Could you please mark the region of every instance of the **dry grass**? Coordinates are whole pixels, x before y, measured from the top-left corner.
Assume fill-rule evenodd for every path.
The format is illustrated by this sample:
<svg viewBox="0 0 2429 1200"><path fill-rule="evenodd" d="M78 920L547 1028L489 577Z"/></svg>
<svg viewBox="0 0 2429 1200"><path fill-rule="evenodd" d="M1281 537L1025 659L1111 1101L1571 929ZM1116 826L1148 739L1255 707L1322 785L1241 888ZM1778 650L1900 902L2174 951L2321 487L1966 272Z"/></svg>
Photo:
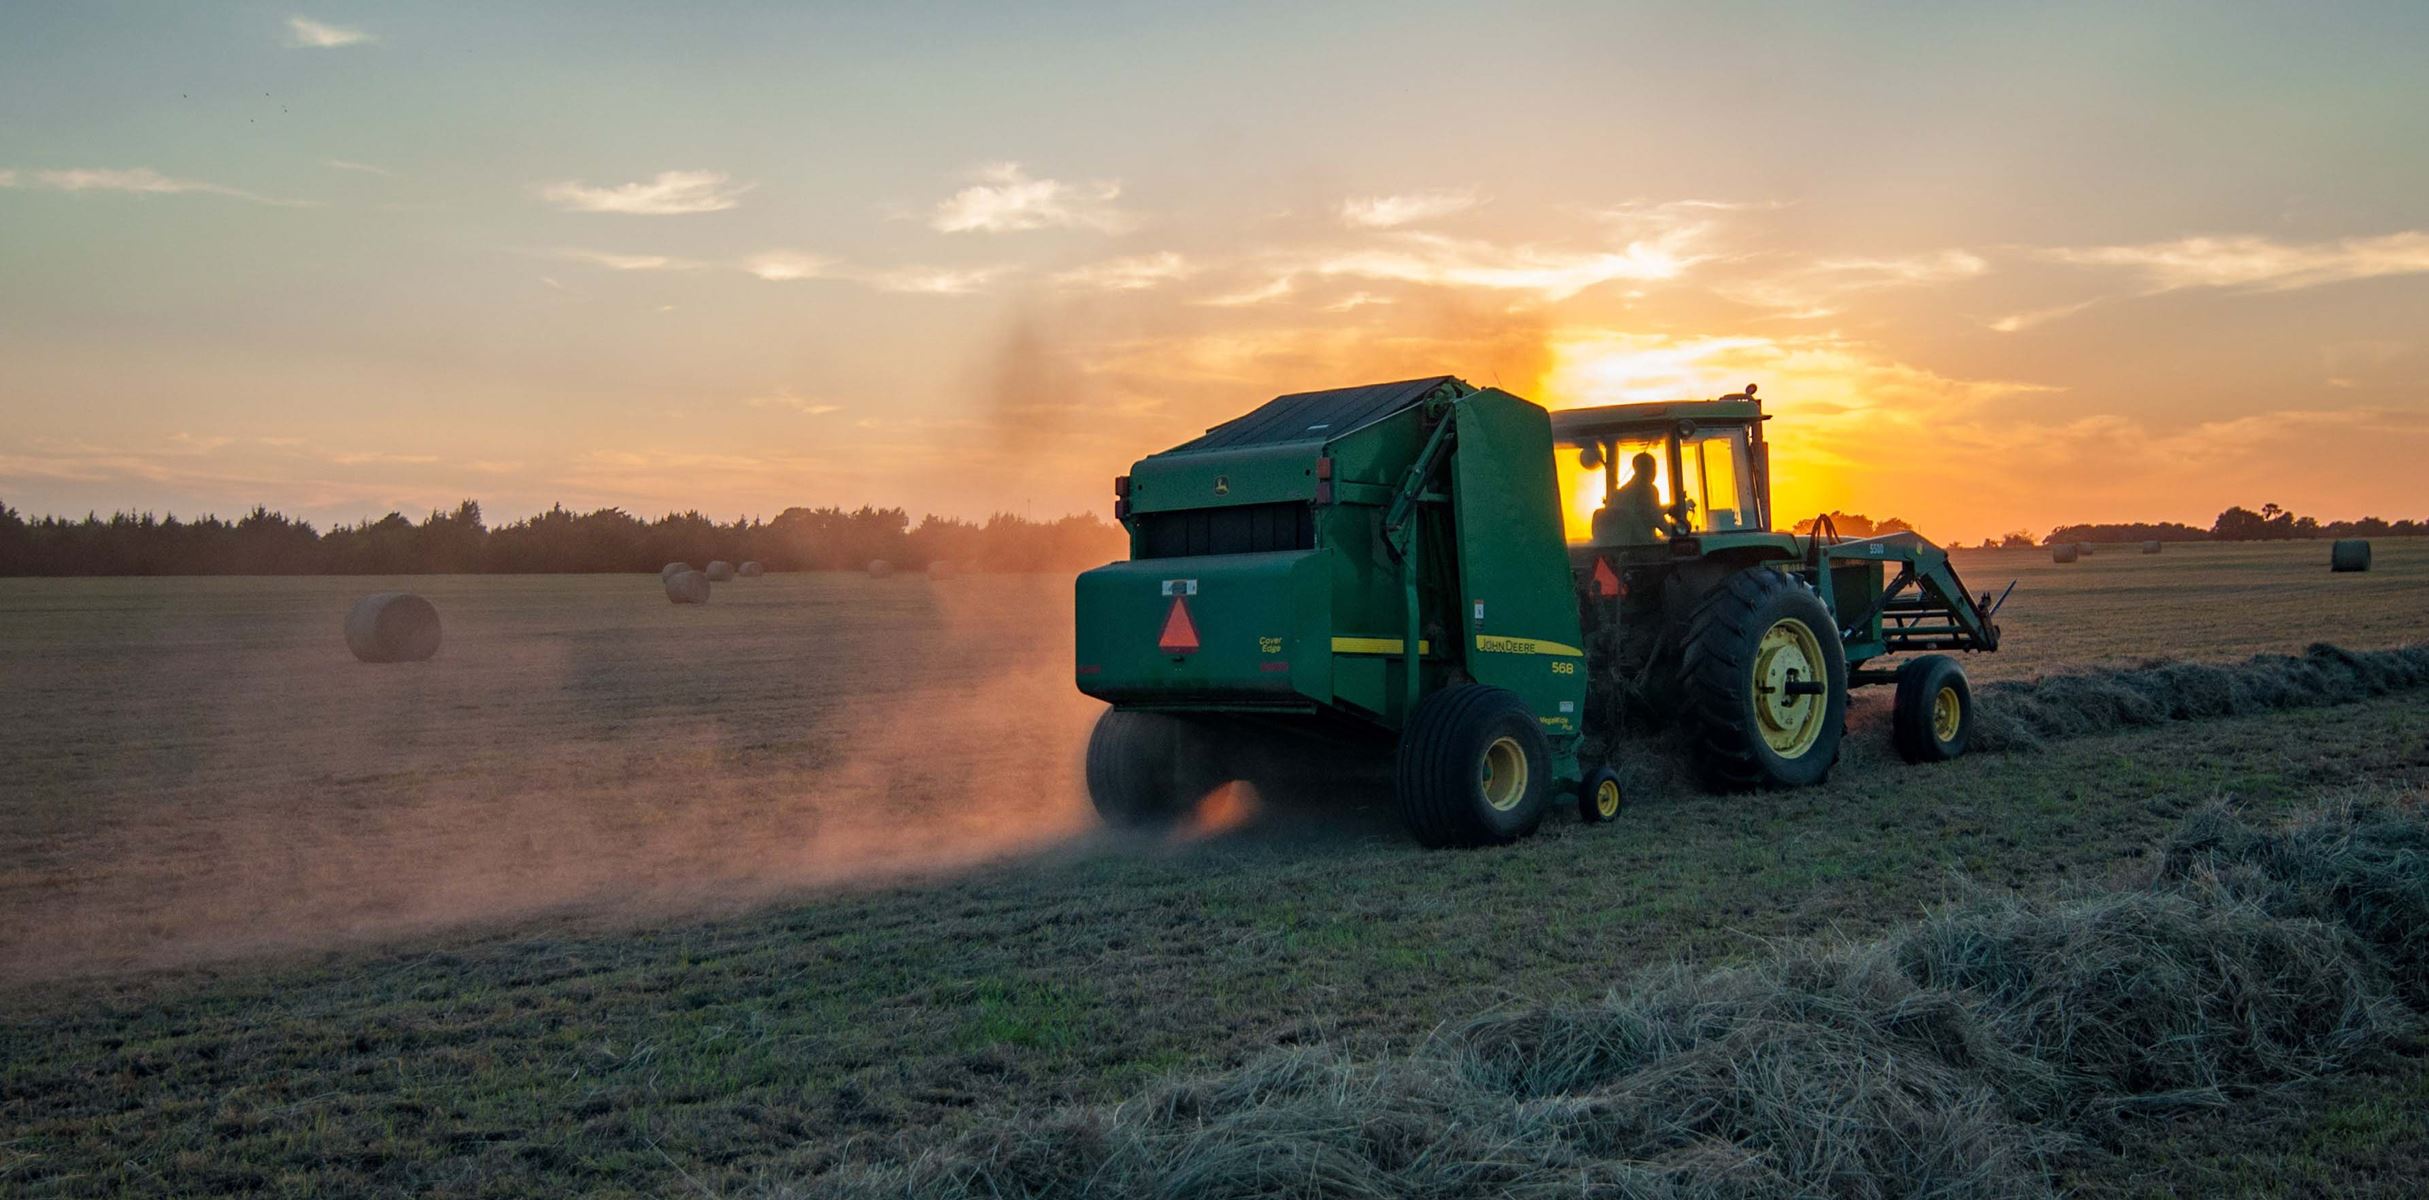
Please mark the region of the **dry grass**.
<svg viewBox="0 0 2429 1200"><path fill-rule="evenodd" d="M1407 1056L1365 1060L1320 1048L1278 1052L1231 1073L1166 1082L1123 1104L1012 1118L894 1164L846 1168L818 1184L818 1194L914 1200L1089 1200L1165 1196L1375 1199L1406 1197L1934 1197L1988 1200L2055 1195L2051 1158L2132 1114L2223 1106L2269 1087L2322 1078L2396 1044L2420 1019L2395 996L2389 980L2423 981L2386 943L2379 909L2339 902L2357 877L2416 899L2429 889L2429 858L2386 850L2417 846L2429 828L2420 810L2398 815L2325 814L2294 835L2263 834L2213 813L2177 841L2164 871L2142 888L2038 904L2000 897L1950 908L1878 940L1846 947L1788 947L1752 965L1715 972L1654 971L1590 1006L1525 1010L1466 1021ZM2361 917L2359 926L2275 913L2215 877L2247 869L2267 875L2276 904Z"/></svg>

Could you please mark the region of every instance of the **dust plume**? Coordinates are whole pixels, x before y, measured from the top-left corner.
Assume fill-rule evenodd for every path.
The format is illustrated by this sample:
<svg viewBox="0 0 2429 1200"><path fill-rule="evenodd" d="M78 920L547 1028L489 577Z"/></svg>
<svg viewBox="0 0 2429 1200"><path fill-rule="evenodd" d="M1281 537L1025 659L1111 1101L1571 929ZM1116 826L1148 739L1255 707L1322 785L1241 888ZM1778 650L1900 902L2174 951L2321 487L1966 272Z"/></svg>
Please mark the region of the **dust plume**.
<svg viewBox="0 0 2429 1200"><path fill-rule="evenodd" d="M770 578L764 590L722 589L709 607L677 610L654 597L655 581L611 577L576 584L614 596L557 613L525 584L448 580L449 647L436 661L396 669L360 667L316 625L240 617L257 643L242 651L190 637L115 657L101 646L50 713L11 713L38 735L0 756L0 776L19 797L0 818L0 980L27 980L342 947L542 915L609 921L724 911L823 888L910 879L1053 846L1093 828L1077 764L1096 706L1069 685L1067 579L971 577L946 581Z"/></svg>

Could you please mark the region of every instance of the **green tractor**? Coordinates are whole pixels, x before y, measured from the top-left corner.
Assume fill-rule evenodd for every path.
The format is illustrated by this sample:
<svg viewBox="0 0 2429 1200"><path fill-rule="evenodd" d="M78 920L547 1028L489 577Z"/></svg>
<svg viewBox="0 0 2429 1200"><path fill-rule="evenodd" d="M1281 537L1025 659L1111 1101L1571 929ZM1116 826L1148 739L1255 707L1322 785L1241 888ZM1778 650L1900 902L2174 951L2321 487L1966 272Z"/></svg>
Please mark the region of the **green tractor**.
<svg viewBox="0 0 2429 1200"><path fill-rule="evenodd" d="M1213 789L1235 779L1270 788L1307 757L1350 758L1359 746L1390 753L1395 804L1408 831L1429 847L1503 844L1532 832L1556 796L1572 796L1586 821L1613 819L1622 805L1621 779L1601 758L1624 726L1681 724L1703 778L1718 791L1820 783L1837 760L1850 686L1895 683L1894 742L1910 762L1952 759L1966 746L1972 703L1962 668L1940 651L1995 651L1997 602L1968 594L1942 550L1913 533L1841 540L1825 521L1809 536L1773 530L1763 412L1754 388L1712 401L1614 406L1551 413L1512 394L1441 377L1281 396L1184 444L1142 460L1115 482L1117 516L1131 535L1131 558L1081 574L1076 585L1076 684L1108 704L1088 743L1086 776L1096 810L1114 826L1151 827L1183 818ZM1893 670L1878 660L1919 650Z"/></svg>

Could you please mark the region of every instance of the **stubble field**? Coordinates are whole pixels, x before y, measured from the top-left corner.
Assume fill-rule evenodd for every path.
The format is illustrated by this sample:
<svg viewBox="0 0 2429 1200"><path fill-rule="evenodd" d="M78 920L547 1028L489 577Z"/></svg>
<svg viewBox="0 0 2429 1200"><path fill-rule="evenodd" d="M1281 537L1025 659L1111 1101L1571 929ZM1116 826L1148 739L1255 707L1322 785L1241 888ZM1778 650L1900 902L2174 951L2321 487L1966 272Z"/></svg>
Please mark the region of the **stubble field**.
<svg viewBox="0 0 2429 1200"><path fill-rule="evenodd" d="M1643 964L1740 956L1784 936L1875 931L1974 888L2042 891L2111 877L2185 813L2222 797L2264 817L2351 793L2390 794L2429 785L2429 717L2420 695L2111 733L1927 769L1896 765L1875 704L1859 710L1848 759L1828 787L1759 797L1648 795L1606 829L1557 818L1534 840L1500 852L1424 854L1401 838L1372 797L1185 842L1140 844L1096 832L1075 776L1092 705L1070 691L1067 579L796 576L724 584L705 609L666 605L651 577L0 581L0 1105L0 1186L32 1194L268 1192L498 1195L814 1189L821 1172L1043 1104L1116 1099L1154 1076L1226 1066L1280 1043L1392 1048L1477 1010L1592 996ZM2373 573L2330 576L2323 544L2103 549L2069 567L2024 550L1958 556L1977 591L2022 581L2004 614L2008 649L1968 665L1979 681L2339 644L2356 650L2417 642L2429 613L2429 544L2381 541ZM2161 1131L2132 1171L2090 1162L2082 1188L2114 1194L2201 1177L2264 1190L2328 1178L2401 1195L2392 1162L2421 1143L2422 1076L2408 1069L2317 1100L2330 1126L2272 1131L2262 1154L2230 1124ZM369 668L347 658L337 626L352 597L396 585L431 596L447 620L446 647L430 664Z"/></svg>

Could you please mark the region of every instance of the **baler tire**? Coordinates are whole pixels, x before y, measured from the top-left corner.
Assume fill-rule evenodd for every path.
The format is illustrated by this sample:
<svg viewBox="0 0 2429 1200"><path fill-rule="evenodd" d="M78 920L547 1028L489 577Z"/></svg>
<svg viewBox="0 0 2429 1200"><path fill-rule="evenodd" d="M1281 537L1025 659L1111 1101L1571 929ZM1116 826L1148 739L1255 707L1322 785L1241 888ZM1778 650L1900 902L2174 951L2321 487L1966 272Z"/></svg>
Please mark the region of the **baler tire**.
<svg viewBox="0 0 2429 1200"><path fill-rule="evenodd" d="M1516 693L1487 685L1465 684L1441 689L1423 698L1402 731L1395 762L1395 800L1403 824L1420 844L1430 848L1506 845L1533 832L1541 821L1552 781L1549 745L1537 717ZM1520 772L1514 788L1500 804L1492 799L1493 777L1488 770Z"/></svg>
<svg viewBox="0 0 2429 1200"><path fill-rule="evenodd" d="M1681 662L1684 703L1682 716L1699 773L1711 789L1724 792L1812 785L1824 782L1839 756L1846 722L1848 669L1836 624L1814 590L1779 570L1757 566L1738 571L1707 595L1689 617ZM1823 664L1823 709L1810 741L1791 758L1770 745L1762 729L1753 678L1766 636L1791 622L1803 626Z"/></svg>
<svg viewBox="0 0 2429 1200"><path fill-rule="evenodd" d="M1897 672L1892 714L1892 741L1902 760L1914 764L1950 761L1964 754L1970 739L1973 712L1969 685L1959 662L1945 655L1925 655L1901 664Z"/></svg>
<svg viewBox="0 0 2429 1200"><path fill-rule="evenodd" d="M1587 824L1607 823L1616 820L1625 805L1624 791L1617 772L1606 766L1589 771L1581 782L1577 795L1577 807L1581 821Z"/></svg>
<svg viewBox="0 0 2429 1200"><path fill-rule="evenodd" d="M1169 826L1193 808L1205 789L1191 790L1196 778L1202 775L1207 748L1202 734L1186 721L1170 715L1109 709L1098 719L1087 745L1085 772L1090 800L1104 823L1120 829L1151 829Z"/></svg>

